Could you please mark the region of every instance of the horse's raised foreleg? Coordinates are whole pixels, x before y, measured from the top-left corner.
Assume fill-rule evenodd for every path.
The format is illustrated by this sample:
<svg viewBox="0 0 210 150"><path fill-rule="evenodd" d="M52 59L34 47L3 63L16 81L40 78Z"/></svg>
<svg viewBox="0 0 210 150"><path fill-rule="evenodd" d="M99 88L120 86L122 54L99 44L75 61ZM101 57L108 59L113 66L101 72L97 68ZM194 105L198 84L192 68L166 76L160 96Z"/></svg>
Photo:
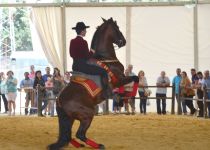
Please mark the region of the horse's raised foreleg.
<svg viewBox="0 0 210 150"><path fill-rule="evenodd" d="M86 135L86 133L88 129L89 128L93 118L93 114L92 116L87 116L84 118L80 119L80 125L78 130L76 134L76 137L80 139L80 140L84 142L88 145L95 149L105 149L104 145L96 143L96 142L92 140L87 138Z"/></svg>
<svg viewBox="0 0 210 150"><path fill-rule="evenodd" d="M126 77L120 78L118 83L117 84L118 87L122 86L131 82L138 83L139 81L139 80L138 76L128 76Z"/></svg>

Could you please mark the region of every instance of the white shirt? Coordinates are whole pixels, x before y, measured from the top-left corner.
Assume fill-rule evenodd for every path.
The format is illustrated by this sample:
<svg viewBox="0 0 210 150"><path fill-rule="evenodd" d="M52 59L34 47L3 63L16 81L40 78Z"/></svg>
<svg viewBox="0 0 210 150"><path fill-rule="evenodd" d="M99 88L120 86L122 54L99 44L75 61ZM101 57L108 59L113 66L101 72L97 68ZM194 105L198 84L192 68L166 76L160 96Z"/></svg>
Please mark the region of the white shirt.
<svg viewBox="0 0 210 150"><path fill-rule="evenodd" d="M161 84L162 83L166 83L170 84L170 81L168 77L163 77L165 78L161 77L158 77L157 82L157 83ZM165 87L161 88L163 87L157 87L156 93L161 94L166 94L167 92L167 88Z"/></svg>

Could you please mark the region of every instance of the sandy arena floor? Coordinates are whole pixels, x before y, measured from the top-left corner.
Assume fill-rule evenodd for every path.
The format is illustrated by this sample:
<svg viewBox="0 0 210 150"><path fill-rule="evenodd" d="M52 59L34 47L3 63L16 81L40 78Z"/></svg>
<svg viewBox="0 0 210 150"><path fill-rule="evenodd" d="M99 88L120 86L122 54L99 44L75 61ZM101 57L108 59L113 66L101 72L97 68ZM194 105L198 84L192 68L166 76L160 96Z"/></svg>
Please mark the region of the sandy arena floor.
<svg viewBox="0 0 210 150"><path fill-rule="evenodd" d="M107 150L210 150L210 119L199 119L195 117L170 115L162 116L151 114L144 116L138 114L134 116L118 115L96 116L93 121L87 135L98 142L104 144ZM0 150L45 150L47 145L57 140L58 130L57 118L19 117L0 117ZM73 137L79 124L80 123L76 122L73 128ZM64 150L75 149L71 145ZM90 150L91 148L89 147L79 149Z"/></svg>

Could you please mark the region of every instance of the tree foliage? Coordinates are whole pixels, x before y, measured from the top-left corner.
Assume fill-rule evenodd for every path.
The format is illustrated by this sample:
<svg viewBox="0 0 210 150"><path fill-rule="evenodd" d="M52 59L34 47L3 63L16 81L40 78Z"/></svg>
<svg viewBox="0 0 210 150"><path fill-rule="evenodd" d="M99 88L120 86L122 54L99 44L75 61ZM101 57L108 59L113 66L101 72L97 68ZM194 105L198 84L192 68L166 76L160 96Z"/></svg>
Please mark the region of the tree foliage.
<svg viewBox="0 0 210 150"><path fill-rule="evenodd" d="M29 51L33 49L32 46L31 32L29 22L29 10L26 8L2 8L2 23L3 31L2 29L1 39L2 43L1 48L3 51L7 51L7 50L11 49L12 44L16 45L15 46L15 50L18 51ZM14 43L11 42L14 41Z"/></svg>
<svg viewBox="0 0 210 150"><path fill-rule="evenodd" d="M16 48L17 51L29 50L33 50L32 49L31 32L29 23L29 19L28 12L27 8L16 8L16 11L14 15L14 28Z"/></svg>

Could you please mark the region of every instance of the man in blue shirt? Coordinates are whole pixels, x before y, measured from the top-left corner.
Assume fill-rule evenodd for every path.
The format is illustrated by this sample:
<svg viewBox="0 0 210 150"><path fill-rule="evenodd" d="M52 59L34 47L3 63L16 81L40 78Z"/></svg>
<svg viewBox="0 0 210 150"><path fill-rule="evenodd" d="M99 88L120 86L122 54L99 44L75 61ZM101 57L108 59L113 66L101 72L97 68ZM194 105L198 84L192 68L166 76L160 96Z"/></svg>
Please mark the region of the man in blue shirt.
<svg viewBox="0 0 210 150"><path fill-rule="evenodd" d="M179 102L179 88L181 80L181 69L179 68L176 69L177 76L174 77L172 83L174 87L175 85L175 94L178 106L178 111L179 109L182 115L182 111L185 115L187 112L186 105L184 100L181 102ZM182 105L182 110L181 107L181 103Z"/></svg>
<svg viewBox="0 0 210 150"><path fill-rule="evenodd" d="M46 82L49 76L51 79L52 76L50 72L50 70L51 72L50 67L47 67L45 68L46 74L44 74L42 78L43 78L44 82Z"/></svg>
<svg viewBox="0 0 210 150"><path fill-rule="evenodd" d="M199 80L198 76L197 75L196 71L193 67L191 70L191 75L192 75L191 79L192 81L192 86L197 85Z"/></svg>
<svg viewBox="0 0 210 150"><path fill-rule="evenodd" d="M202 83L203 87L207 88L207 97L209 101L210 99L210 81L209 70L206 70L204 73L204 79ZM208 114L209 112L208 116L210 119L210 102L207 102L208 110Z"/></svg>

